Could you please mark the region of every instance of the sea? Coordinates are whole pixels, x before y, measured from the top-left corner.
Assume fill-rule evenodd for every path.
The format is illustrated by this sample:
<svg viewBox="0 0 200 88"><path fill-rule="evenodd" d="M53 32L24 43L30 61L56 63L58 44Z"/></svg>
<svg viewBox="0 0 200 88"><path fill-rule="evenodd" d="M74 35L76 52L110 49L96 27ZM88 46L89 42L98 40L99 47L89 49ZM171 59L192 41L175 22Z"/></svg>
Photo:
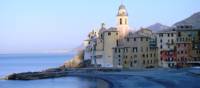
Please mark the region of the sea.
<svg viewBox="0 0 200 88"><path fill-rule="evenodd" d="M41 71L49 68L53 68L58 67L64 64L64 62L71 59L74 55L75 54L0 54L0 78L6 77L5 76L13 73L28 72ZM4 80L0 80L0 88L109 88L109 84L106 82L100 79L91 78L79 77L64 77L60 78L46 79L39 80L25 81L21 81L17 80L17 81Z"/></svg>

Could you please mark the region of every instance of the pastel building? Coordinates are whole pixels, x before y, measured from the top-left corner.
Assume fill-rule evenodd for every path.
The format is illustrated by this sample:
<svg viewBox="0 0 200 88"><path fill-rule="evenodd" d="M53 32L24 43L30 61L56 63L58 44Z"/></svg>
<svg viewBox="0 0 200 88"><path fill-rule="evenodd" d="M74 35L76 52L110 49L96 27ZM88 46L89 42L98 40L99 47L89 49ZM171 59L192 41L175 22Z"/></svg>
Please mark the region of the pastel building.
<svg viewBox="0 0 200 88"><path fill-rule="evenodd" d="M179 27L178 25L176 29L177 33L177 41L176 45L177 49L177 60L176 60L178 68L179 67L185 67L197 64L200 64L199 61L200 63L200 51L199 53L200 49L200 29L195 29L190 25L180 25Z"/></svg>
<svg viewBox="0 0 200 88"><path fill-rule="evenodd" d="M159 61L159 65L160 67L164 67L168 68L171 67L175 67L176 65L176 55L177 57L176 52L176 31L173 29L166 29L161 31L157 33L156 32L157 40L158 53Z"/></svg>
<svg viewBox="0 0 200 88"><path fill-rule="evenodd" d="M88 39L86 39L84 43L85 47L85 51L84 58L92 61L92 64L99 67L104 67L123 68L129 68L133 69L148 68L158 67L158 54L157 52L158 50L156 42L156 36L150 30L146 29L142 29L136 32L133 32L129 30L128 19L128 13L124 5L120 5L117 14L117 26L115 27L106 28L104 24L97 31L93 31L88 35Z"/></svg>
<svg viewBox="0 0 200 88"><path fill-rule="evenodd" d="M114 49L113 47L114 59L113 57L114 63L114 67L119 68L125 68L136 69L151 68L158 67L158 63L157 48L155 38L157 37L153 36L153 35L151 31L147 29L142 29L138 31L133 33L134 32L129 32L129 33L124 39L122 43L124 43L125 44L117 45Z"/></svg>

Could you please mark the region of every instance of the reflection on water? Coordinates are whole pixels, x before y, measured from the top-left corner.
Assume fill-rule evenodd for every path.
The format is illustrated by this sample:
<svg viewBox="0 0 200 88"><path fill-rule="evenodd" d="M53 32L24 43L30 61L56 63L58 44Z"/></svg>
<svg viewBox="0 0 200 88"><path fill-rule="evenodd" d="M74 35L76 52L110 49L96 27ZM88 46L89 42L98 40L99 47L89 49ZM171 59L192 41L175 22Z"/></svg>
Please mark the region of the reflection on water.
<svg viewBox="0 0 200 88"><path fill-rule="evenodd" d="M63 77L63 78L47 79L41 80L25 81L14 81L0 80L0 88L109 88L109 84L106 82L102 80L98 79L90 78L74 77Z"/></svg>

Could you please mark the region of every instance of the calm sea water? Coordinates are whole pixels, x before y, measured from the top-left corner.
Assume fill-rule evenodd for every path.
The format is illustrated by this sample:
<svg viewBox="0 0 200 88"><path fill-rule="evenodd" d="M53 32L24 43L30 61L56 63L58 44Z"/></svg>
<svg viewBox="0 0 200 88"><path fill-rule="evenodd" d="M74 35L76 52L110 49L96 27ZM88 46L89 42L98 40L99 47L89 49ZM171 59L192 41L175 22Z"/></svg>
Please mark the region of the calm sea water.
<svg viewBox="0 0 200 88"><path fill-rule="evenodd" d="M63 65L63 63L67 60L71 59L74 56L72 55L56 54L13 54L7 55L3 54L5 55L0 55L0 77L16 72L16 73L21 72L33 71L37 71L44 70L48 68L57 67Z"/></svg>
<svg viewBox="0 0 200 88"><path fill-rule="evenodd" d="M48 68L56 67L60 66L67 60L68 60L74 56L72 55L52 55L44 54L46 55L36 54L28 54L24 55L20 54L13 54L11 55L0 55L0 78L9 74L14 73L22 72L35 71L39 71L44 70ZM16 81L0 80L0 88L107 88L110 86L105 81L98 79L90 78L72 77L62 77L64 78L46 79L42 80L26 81Z"/></svg>

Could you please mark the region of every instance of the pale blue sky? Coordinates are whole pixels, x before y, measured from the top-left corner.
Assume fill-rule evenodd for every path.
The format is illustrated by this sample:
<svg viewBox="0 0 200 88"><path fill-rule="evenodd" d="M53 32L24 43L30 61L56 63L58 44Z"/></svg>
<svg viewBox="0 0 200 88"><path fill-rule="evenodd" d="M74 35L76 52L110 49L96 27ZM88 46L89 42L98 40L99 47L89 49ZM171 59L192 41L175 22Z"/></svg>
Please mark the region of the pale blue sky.
<svg viewBox="0 0 200 88"><path fill-rule="evenodd" d="M101 22L106 22L107 27L116 26L116 14L119 6L121 2L120 0L0 0L0 53L32 52L55 51L59 51L65 49L70 49L79 46L86 37L88 32L94 28L99 26ZM169 26L176 22L186 18L196 12L200 11L200 0L125 0L124 3L125 4L129 14L129 22L132 29L137 29L141 27L145 27L158 22L165 24Z"/></svg>

